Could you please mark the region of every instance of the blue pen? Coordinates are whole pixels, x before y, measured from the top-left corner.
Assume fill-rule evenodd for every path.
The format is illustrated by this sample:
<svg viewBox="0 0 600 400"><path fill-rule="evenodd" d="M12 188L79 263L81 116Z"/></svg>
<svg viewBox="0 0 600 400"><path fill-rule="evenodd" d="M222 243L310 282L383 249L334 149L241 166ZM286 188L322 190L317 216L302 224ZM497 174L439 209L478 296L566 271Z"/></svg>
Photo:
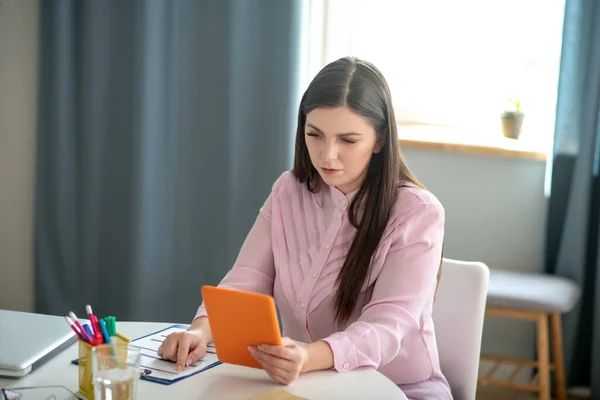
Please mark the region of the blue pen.
<svg viewBox="0 0 600 400"><path fill-rule="evenodd" d="M84 324L83 327L90 337L93 338L93 334L88 324Z"/></svg>
<svg viewBox="0 0 600 400"><path fill-rule="evenodd" d="M104 338L105 343L109 344L111 343L109 334L108 333L105 321L103 319L99 319L98 321L99 323L100 329Z"/></svg>

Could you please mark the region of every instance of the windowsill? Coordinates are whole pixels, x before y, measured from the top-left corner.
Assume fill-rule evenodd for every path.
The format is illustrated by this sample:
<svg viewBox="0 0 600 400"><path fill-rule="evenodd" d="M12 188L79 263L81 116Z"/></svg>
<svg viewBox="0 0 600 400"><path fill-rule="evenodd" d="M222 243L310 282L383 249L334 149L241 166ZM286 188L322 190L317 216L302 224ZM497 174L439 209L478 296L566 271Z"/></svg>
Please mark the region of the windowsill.
<svg viewBox="0 0 600 400"><path fill-rule="evenodd" d="M414 148L439 150L447 152L476 154L545 161L548 153L545 148L535 141L528 141L525 135L517 140L506 138L500 133L496 135L475 135L443 127L421 126L399 126L399 141L402 148Z"/></svg>

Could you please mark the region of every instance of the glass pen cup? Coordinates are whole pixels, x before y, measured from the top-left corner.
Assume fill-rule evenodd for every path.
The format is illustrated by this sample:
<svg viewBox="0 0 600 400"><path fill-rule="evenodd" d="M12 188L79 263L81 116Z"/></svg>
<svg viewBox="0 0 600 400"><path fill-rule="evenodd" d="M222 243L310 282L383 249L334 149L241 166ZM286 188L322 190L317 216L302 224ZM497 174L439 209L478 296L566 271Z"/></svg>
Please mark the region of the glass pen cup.
<svg viewBox="0 0 600 400"><path fill-rule="evenodd" d="M137 390L141 374L140 366L141 358L141 348L123 342L122 344L105 345L95 346L92 351L92 367L93 373L92 380L94 388L94 400L135 400L137 397Z"/></svg>
<svg viewBox="0 0 600 400"><path fill-rule="evenodd" d="M132 400L137 398L137 388L139 384L140 372L141 351L139 347L131 345L128 340L118 336L113 338L114 344L103 344L89 348L87 367L88 375L84 387L80 384L80 390L89 400Z"/></svg>

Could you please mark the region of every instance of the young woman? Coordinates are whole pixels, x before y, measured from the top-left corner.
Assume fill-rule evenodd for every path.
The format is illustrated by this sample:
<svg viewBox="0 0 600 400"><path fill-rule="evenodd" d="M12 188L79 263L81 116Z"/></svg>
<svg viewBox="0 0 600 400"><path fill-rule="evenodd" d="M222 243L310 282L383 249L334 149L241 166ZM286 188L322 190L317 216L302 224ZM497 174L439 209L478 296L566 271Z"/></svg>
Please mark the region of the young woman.
<svg viewBox="0 0 600 400"><path fill-rule="evenodd" d="M439 201L420 185L408 168L399 149L395 119L389 88L382 74L370 63L354 58L342 58L324 67L314 79L303 96L299 108L293 171L284 173L275 183L242 247L235 264L219 286L272 295L280 311L285 338L283 346L259 346L249 350L275 381L287 385L304 372L333 368L340 373L364 366L375 368L397 384L410 399L452 399L449 386L441 371L432 317L432 310L441 260L444 229L444 210ZM179 369L199 359L204 353L211 334L204 307L200 306L189 331L170 335L158 351L159 356L175 361ZM302 347L293 341L308 343Z"/></svg>

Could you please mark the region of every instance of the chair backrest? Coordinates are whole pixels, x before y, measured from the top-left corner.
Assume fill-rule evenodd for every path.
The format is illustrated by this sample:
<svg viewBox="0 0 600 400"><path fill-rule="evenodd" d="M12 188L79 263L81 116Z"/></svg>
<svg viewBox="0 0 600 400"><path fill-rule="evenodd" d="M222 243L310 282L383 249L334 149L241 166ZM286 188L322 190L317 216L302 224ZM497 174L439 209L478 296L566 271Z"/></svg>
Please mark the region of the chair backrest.
<svg viewBox="0 0 600 400"><path fill-rule="evenodd" d="M441 276L433 308L433 318L438 346L441 369L450 385L455 400L474 400L476 395L482 333L489 277L489 268L481 262L466 262L443 258Z"/></svg>

